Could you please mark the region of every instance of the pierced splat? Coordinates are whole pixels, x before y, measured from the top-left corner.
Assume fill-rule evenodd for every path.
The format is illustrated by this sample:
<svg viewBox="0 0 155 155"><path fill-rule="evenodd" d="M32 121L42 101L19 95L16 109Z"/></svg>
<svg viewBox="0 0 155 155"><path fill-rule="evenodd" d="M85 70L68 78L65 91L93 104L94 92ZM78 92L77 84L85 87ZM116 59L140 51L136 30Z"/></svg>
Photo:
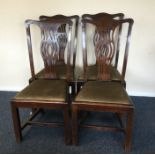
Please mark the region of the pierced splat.
<svg viewBox="0 0 155 155"><path fill-rule="evenodd" d="M73 23L72 27L75 27L72 30L72 38L74 38L74 42L73 40L74 43L72 45L73 47L72 48L73 52L71 56L71 62L74 69L75 67L76 51L77 38L79 18L79 16L75 15L70 16L66 16L61 14L58 14L54 16L49 16L41 15L39 18L40 21L47 21L56 20L60 20L64 19L71 20ZM67 24L62 24L59 28L59 30L57 31L62 32L67 32L65 31L69 29L68 28ZM64 48L63 45L65 42L65 37L64 37L60 39L60 42L62 42L62 44L60 44L60 50L63 51ZM63 52L60 52L61 53L63 54ZM63 57L63 55L61 56Z"/></svg>
<svg viewBox="0 0 155 155"><path fill-rule="evenodd" d="M49 27L45 28L46 24L41 24L41 26L40 27L43 33L41 43L41 51L42 57L44 61L45 68L46 74L45 73L46 78L56 78L56 71L54 70L55 68L54 66L61 63L63 64L64 62L64 51L66 47L67 43L67 34L64 32L58 32L60 25L53 25Z"/></svg>
<svg viewBox="0 0 155 155"><path fill-rule="evenodd" d="M86 19L91 21L95 21L93 20L98 21L103 20L108 21L114 19L120 20L124 18L124 14L123 13L109 14L105 12L100 12L102 13L92 14L86 14L82 15L82 19ZM113 63L115 66L117 68L119 56L120 44L120 39L119 37L117 41L116 44L117 42L116 47L116 52L114 57L115 57L113 61ZM118 38L120 35L121 35L122 27L120 26L116 34Z"/></svg>
<svg viewBox="0 0 155 155"><path fill-rule="evenodd" d="M97 79L105 80L109 80L111 78L110 75L108 67L109 67L109 64L111 64L113 57L115 53L115 42L114 33L114 29L110 29L106 27L100 27L98 30L97 28L94 37L94 43L95 49L96 61L98 69L98 72Z"/></svg>
<svg viewBox="0 0 155 155"><path fill-rule="evenodd" d="M131 28L133 23L133 20L131 19L120 20L110 19L110 18L106 20L104 19L99 18L99 20L94 20L84 19L82 20L83 24L83 35L85 35L86 28L86 24L93 24L95 27L95 32L93 37L93 41L94 45L96 58L97 70L97 79L100 80L111 80L111 75L109 67L112 65L112 61L116 52L117 52L117 49L116 49L118 41L118 29L123 26L121 25L124 23L128 23L129 25L128 33L127 35L129 36L131 32ZM127 37L126 44L125 52L125 56L127 56L128 52L128 42L129 37ZM122 74L124 78L125 73L126 65L125 59L124 58L123 67L124 65L122 73ZM84 53L86 53L86 49L84 49ZM84 58L87 59L87 58L88 57ZM87 73L87 68L86 71ZM87 74L86 72L85 75Z"/></svg>

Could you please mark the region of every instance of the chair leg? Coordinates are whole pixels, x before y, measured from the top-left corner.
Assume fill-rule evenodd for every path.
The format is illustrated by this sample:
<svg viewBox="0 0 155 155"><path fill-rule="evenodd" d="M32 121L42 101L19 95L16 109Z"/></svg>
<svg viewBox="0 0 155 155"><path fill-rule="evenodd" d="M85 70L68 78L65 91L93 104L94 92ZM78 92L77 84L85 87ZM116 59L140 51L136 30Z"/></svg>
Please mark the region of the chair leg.
<svg viewBox="0 0 155 155"><path fill-rule="evenodd" d="M14 130L16 138L17 143L21 142L22 138L22 135L20 122L19 111L17 107L15 105L14 107L13 101L11 105L12 113L13 122L14 126Z"/></svg>
<svg viewBox="0 0 155 155"><path fill-rule="evenodd" d="M123 128L124 124L123 126L123 113L119 112L116 113L117 116L121 127Z"/></svg>
<svg viewBox="0 0 155 155"><path fill-rule="evenodd" d="M37 113L35 112L39 110L41 113L42 114L46 113L45 112L44 109L36 108L31 108L31 110L30 115L34 115L32 114Z"/></svg>
<svg viewBox="0 0 155 155"><path fill-rule="evenodd" d="M72 84L71 88L72 86L72 95L74 96L76 93L76 88L75 84Z"/></svg>
<svg viewBox="0 0 155 155"><path fill-rule="evenodd" d="M68 144L70 144L71 139L70 141L69 127L69 117L68 108L67 105L64 109L64 138L66 146Z"/></svg>
<svg viewBox="0 0 155 155"><path fill-rule="evenodd" d="M126 153L130 152L131 148L131 144L132 134L133 120L133 114L134 114L132 109L129 113L128 111L127 120L126 130L125 145L125 152L128 152Z"/></svg>
<svg viewBox="0 0 155 155"><path fill-rule="evenodd" d="M32 108L31 111L33 115L37 110L37 108Z"/></svg>
<svg viewBox="0 0 155 155"><path fill-rule="evenodd" d="M78 116L78 111L77 106L73 105L72 106L72 143L73 145L77 145L78 143L78 117L77 114Z"/></svg>

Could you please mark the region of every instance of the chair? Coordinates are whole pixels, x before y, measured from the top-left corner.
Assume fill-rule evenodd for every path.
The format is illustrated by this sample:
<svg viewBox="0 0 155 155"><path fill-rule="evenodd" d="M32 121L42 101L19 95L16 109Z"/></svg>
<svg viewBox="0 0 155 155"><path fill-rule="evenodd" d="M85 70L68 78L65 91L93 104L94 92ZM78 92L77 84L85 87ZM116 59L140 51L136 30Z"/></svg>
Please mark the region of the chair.
<svg viewBox="0 0 155 155"><path fill-rule="evenodd" d="M93 25L89 24L87 24L86 27L86 38L87 42L86 46L88 50L83 51L83 59L84 71L86 74L86 70L88 71L87 76L87 80L96 80L97 78L97 68L95 56L95 53L91 38L91 35L92 37L94 32L95 34L95 29ZM120 37L122 29L121 24L120 26L115 33L116 33L117 37L114 41L115 41L116 49L115 55L113 60L113 64L110 67L111 77L112 75L111 80L116 81L121 81L125 86L125 81L122 81L122 79L121 75L117 69L119 56L120 48ZM124 14L123 13L111 14L106 13L102 12L104 13L99 13L94 15L88 14L81 15L83 20L86 19L92 21L104 20L107 21L114 19L122 19L124 18ZM85 73L84 76L79 76L78 80L80 81L84 80ZM90 59L90 58L89 54L90 56L91 54L91 59L93 58L93 60L88 60ZM89 62L92 61L94 62Z"/></svg>
<svg viewBox="0 0 155 155"><path fill-rule="evenodd" d="M31 25L35 25L40 29L41 33L41 37L40 50L41 54L44 64L44 74L41 75L44 76L40 79L33 80L30 84L15 96L11 101L12 116L13 120L15 134L17 143L22 140L22 130L28 125L47 125L53 127L60 127L64 126L64 131L65 143L68 144L70 140L69 137L69 127L68 104L68 86L67 81L70 82L72 73L70 62L71 50L71 46L72 40L71 42L72 21L68 19L53 19L49 21L42 21L28 20L25 22L27 37L28 48L30 60L32 79L35 79L35 73L34 68L33 57L31 37ZM51 123L38 121L34 121L35 116L39 113L41 109L57 109L62 110L64 117L64 121L59 123ZM36 109L35 111L25 124L21 125L19 112L19 108L27 108ZM57 72L57 67L60 65L64 65L66 68L66 80L59 80L57 79L59 72ZM64 59L60 56L64 54L59 50L62 45L68 47L67 60L67 64L64 63ZM68 29L68 33L61 31L61 26L67 23ZM64 41L63 38L67 38Z"/></svg>
<svg viewBox="0 0 155 155"><path fill-rule="evenodd" d="M86 68L84 74L86 82L77 95L72 103L72 143L77 146L78 142L78 127L93 128L100 130L121 131L125 132L125 150L126 152L130 151L131 147L131 139L133 122L134 106L124 87L121 82L113 81L111 73L111 65L116 51L115 36L115 31L124 25L128 25L126 42L125 45L124 68L121 76L124 81L125 72L124 71L126 68L127 62L126 58L128 54L131 32L133 23L133 19L124 19L118 20L112 19L106 20L102 19L94 20L83 19L82 22L83 49L84 55L85 53L84 59L86 59L87 46L86 35L86 24L90 24L94 25L95 29L95 33L93 35L93 43L95 51L96 61L97 67L96 80L92 81L88 80L88 73L87 64L85 64ZM127 119L122 121L121 117L118 117L120 122L120 127L91 125L89 124L85 125L78 123L79 119L78 115L80 111L86 111L107 112L121 114ZM125 120L125 125L124 123Z"/></svg>
<svg viewBox="0 0 155 155"><path fill-rule="evenodd" d="M75 66L76 51L77 37L77 30L79 20L79 16L75 15L71 16L57 15L53 16L49 16L41 15L39 18L40 21L45 21L56 20L67 19L72 21L73 22L72 31L71 36L72 34L72 39L73 43L71 48L72 52L70 59L71 63L71 67L74 72ZM60 66L56 66L56 69L59 73L57 77L57 79L66 79L65 72L66 74L66 69L64 65L58 65ZM31 76L34 77L29 80L30 82L34 80L35 79L40 79L44 78L44 69L43 69L37 73ZM62 56L61 54L62 59L66 58L68 48L65 47L65 44L61 44L60 50L62 51ZM60 28L61 31L64 32L68 31L68 25L66 24L62 24ZM70 85L73 93L74 91L74 82L72 82L74 79L74 73L71 77L72 81L69 82L69 87ZM65 37L67 37L68 36L64 36L63 41L67 41ZM31 65L33 63L31 58L30 57L30 61ZM31 69L32 71L32 68Z"/></svg>
<svg viewBox="0 0 155 155"><path fill-rule="evenodd" d="M76 51L77 37L77 29L79 20L79 16L75 15L71 16L66 16L59 14L58 15L50 16L41 15L39 18L40 21L45 21L56 20L67 19L72 21L73 23L72 30L71 34L72 38L71 40L73 41L71 50L72 50L70 59L71 63L71 68L74 72L75 66ZM59 79L63 79L66 80L66 74L65 76L66 70L65 64L64 66L63 64L61 65L55 66L56 69L59 74L58 74L56 78L59 80ZM73 71L71 77L72 80L68 81L69 88L68 91L68 99L71 100L71 93L75 92L74 75ZM30 77L29 82L30 84L33 80L40 79L44 78L44 74L45 70L43 67L43 69L36 73L35 71L34 76L32 73L31 75L31 79ZM65 61L67 56L68 49L69 48L65 47L65 44L61 44L60 50L62 54L61 56L65 63L67 62ZM63 32L67 32L68 34L68 26L67 24L63 24L59 29ZM67 41L67 36L62 36L65 38L62 38L64 42ZM31 64L33 64L33 62L31 58L29 59ZM32 109L32 114L35 110L36 109ZM43 32L42 35L44 35ZM70 100L69 103L71 102ZM61 62L61 59L60 60ZM32 68L31 69L32 71Z"/></svg>

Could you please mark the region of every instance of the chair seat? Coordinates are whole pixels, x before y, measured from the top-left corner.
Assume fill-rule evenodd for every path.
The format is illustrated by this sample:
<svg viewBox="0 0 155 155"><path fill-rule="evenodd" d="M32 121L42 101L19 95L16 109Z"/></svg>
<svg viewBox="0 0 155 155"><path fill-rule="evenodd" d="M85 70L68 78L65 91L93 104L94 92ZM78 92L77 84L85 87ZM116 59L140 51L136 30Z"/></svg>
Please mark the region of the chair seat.
<svg viewBox="0 0 155 155"><path fill-rule="evenodd" d="M97 78L97 66L95 65L91 65L93 66L88 66L88 75L87 79L90 80L96 80ZM111 80L114 81L121 81L121 76L117 69L115 67L111 66L110 66L109 70L110 69ZM81 76L80 75L79 80L82 80L83 78L83 76Z"/></svg>
<svg viewBox="0 0 155 155"><path fill-rule="evenodd" d="M65 81L61 80L46 80L40 79L42 80L36 80L34 81L24 89L20 92L14 97L14 100L34 101L42 101L65 102L66 100L66 92L67 86Z"/></svg>
<svg viewBox="0 0 155 155"><path fill-rule="evenodd" d="M78 102L82 102L82 104L85 104L85 102L89 104L99 103L102 104L114 104L129 105L133 105L132 101L131 100L127 94L126 90L124 88L120 83L116 82L112 82L94 81L88 81L83 87L80 91L78 95L76 96L75 100L77 103L78 105Z"/></svg>
<svg viewBox="0 0 155 155"><path fill-rule="evenodd" d="M63 66L55 66L57 76L56 79L66 79L67 68L64 64ZM43 69L40 71L35 75L36 79L45 79L44 74L45 76L45 70Z"/></svg>

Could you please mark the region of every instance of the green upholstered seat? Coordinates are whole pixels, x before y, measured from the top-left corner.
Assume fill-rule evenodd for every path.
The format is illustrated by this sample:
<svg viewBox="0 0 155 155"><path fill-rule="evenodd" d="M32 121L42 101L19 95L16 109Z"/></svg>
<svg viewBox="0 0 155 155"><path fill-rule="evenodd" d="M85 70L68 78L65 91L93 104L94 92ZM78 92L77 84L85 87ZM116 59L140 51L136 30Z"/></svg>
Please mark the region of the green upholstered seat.
<svg viewBox="0 0 155 155"><path fill-rule="evenodd" d="M90 65L92 66L88 66L88 72L87 76L88 74L87 79L90 80L96 80L97 78L96 79L97 75L97 66L95 65ZM111 80L116 81L121 81L121 76L117 69L115 67L111 66L110 67L109 65L110 69ZM83 76L81 76L80 75L79 80L82 80L83 78Z"/></svg>
<svg viewBox="0 0 155 155"><path fill-rule="evenodd" d="M78 102L82 102L84 104L85 101L88 104L94 103L109 104L109 103L114 104L128 105L132 105L132 101L131 100L128 96L126 91L122 85L121 83L116 82L112 82L94 81L88 81L83 87L80 91L78 95L76 96L75 101Z"/></svg>
<svg viewBox="0 0 155 155"><path fill-rule="evenodd" d="M20 92L14 97L14 100L35 101L46 101L61 102L65 102L66 100L66 88L67 90L66 82L63 80L46 80L40 79L42 80L36 80L34 81L24 89Z"/></svg>

